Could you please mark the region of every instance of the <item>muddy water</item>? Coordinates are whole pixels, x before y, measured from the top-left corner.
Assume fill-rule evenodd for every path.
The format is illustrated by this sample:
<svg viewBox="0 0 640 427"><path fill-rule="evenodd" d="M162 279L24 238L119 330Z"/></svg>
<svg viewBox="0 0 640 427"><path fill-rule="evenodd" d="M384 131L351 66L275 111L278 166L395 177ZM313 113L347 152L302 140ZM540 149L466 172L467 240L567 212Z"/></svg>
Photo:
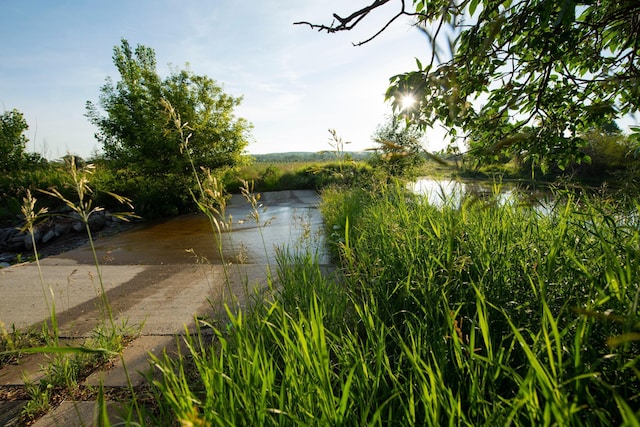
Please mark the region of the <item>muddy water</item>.
<svg viewBox="0 0 640 427"><path fill-rule="evenodd" d="M165 221L147 224L118 235L98 240L96 244L99 262L104 265L190 264L201 261L217 264L223 261L246 264L275 263L275 247L292 249L308 247L318 252L321 263L327 263L327 254L323 251L324 243L321 236L322 219L318 209L319 197L314 191L293 191L269 192L261 194L258 207L259 223L251 216L253 208L241 195L234 195L227 206L226 218L231 225L230 229L220 235L222 247L220 252L217 237L208 218L201 214L184 215ZM93 263L91 251L72 251L65 256L79 263Z"/></svg>

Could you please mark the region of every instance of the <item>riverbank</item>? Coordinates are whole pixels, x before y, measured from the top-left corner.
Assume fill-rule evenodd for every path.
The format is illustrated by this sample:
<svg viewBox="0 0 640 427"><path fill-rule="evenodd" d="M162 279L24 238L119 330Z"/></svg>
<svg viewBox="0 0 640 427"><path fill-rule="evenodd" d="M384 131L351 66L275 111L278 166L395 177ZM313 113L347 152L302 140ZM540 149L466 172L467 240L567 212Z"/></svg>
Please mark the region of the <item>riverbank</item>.
<svg viewBox="0 0 640 427"><path fill-rule="evenodd" d="M51 218L37 226L34 235L38 257L41 259L60 254L89 244L89 238L84 224L72 218L60 216ZM13 227L5 227L0 229L0 268L5 268L13 264L35 260L35 253L31 234L21 230L23 223ZM98 240L141 226L141 221L123 221L108 213L99 212L93 216L90 226L93 240Z"/></svg>

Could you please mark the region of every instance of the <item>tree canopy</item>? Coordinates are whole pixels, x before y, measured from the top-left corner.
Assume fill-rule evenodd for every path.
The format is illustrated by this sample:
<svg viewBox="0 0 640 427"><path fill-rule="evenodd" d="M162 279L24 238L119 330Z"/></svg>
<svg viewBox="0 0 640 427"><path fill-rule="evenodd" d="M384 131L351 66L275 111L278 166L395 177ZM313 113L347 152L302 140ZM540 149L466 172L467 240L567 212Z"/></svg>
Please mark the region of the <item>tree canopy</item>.
<svg viewBox="0 0 640 427"><path fill-rule="evenodd" d="M28 130L28 125L23 115L20 111L14 109L10 111L6 111L0 115L0 172L12 172L20 169L27 158L26 151L26 145L28 140L24 133Z"/></svg>
<svg viewBox="0 0 640 427"><path fill-rule="evenodd" d="M245 119L234 116L234 108L240 104L241 99L229 95L211 78L195 74L188 69L181 70L173 68L169 76L163 80L157 73L154 49L141 45L133 49L124 38L119 46L114 47L113 60L120 75L120 81L114 83L109 77L100 90L101 94L98 105L87 101L87 117L98 129L96 137L102 144L105 156L119 166L124 166L148 175L172 173L179 174L189 172L191 168L183 149L188 149L195 165L214 169L234 165L239 162L244 149L248 143L250 124ZM185 144L166 111L167 102L173 107L191 135L188 146Z"/></svg>
<svg viewBox="0 0 640 427"><path fill-rule="evenodd" d="M625 114L636 112L640 103L640 2L634 0L413 0L410 7L405 0L377 0L346 17L334 14L334 21L329 25L300 22L320 31L334 32L351 30L375 9L397 5L396 13L376 34L357 44L367 43L382 33L387 26L402 16L411 16L431 44L431 57L417 61L417 70L393 76L387 94L395 108L400 109L401 101L406 94L414 94L420 101L416 108L404 112L409 119L425 128L443 122L452 137L464 137L472 153L482 158L493 157L505 151L519 154L538 164L552 162L561 166L581 159L582 134L592 129L600 127Z"/></svg>

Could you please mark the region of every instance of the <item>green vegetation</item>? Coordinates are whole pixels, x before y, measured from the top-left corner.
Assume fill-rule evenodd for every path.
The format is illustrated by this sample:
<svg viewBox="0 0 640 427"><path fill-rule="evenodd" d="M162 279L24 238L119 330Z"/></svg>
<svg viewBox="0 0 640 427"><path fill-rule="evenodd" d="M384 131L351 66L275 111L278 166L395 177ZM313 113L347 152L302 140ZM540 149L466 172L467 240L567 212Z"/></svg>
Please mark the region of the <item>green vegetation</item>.
<svg viewBox="0 0 640 427"><path fill-rule="evenodd" d="M154 362L163 375L154 385L158 407L151 423L165 424L170 420L196 425L300 425L481 425L485 424L546 425L550 424L607 425L637 422L639 402L640 321L637 308L640 287L635 279L640 269L638 225L628 211L623 217L615 205L559 193L556 208L547 215L513 201L499 206L498 199L484 203L470 198L459 207L446 205L440 209L406 193L402 186L379 185L371 191L344 188L324 191L323 214L340 258L340 271L328 275L318 265L314 253L281 252L278 258L278 293L241 312L228 312L230 323L223 328L203 323L216 332L212 343L199 333L186 339L185 359L160 358Z"/></svg>
<svg viewBox="0 0 640 427"><path fill-rule="evenodd" d="M106 84L100 88L100 98L98 103L87 102L87 117L98 129L96 137L102 146L102 153L89 162L96 167L93 182L98 191L93 195L95 203L108 209L113 206L113 201L103 196L108 192L120 194L134 201L138 213L148 219L175 215L197 210L190 193L196 191L197 185L189 158L200 167L206 168L221 176L245 162L244 150L248 142L251 125L245 119L236 117L234 111L242 100L229 95L213 80L206 76L197 75L187 69L183 70L173 69L170 75L163 79L157 74L154 49L139 44L134 50L124 38L119 46L114 47L114 63L120 75L120 81L114 82L108 77ZM47 162L37 156L24 153L27 140L24 133L28 127L21 113L15 110L0 115L0 171L1 221L15 222L15 216L20 213L21 200L29 190L35 194L36 190L55 188L68 198L68 191L64 186L71 154L57 162ZM184 129L186 141L172 124L167 105L174 109L175 114L187 125ZM48 207L59 208L59 200L43 198Z"/></svg>
<svg viewBox="0 0 640 427"><path fill-rule="evenodd" d="M0 114L0 224L20 214L21 202L22 198L26 196L26 191L43 182L55 181L56 177L48 172L47 162L38 155L27 153L26 148L28 141L25 133L28 129L28 125L22 113L15 109Z"/></svg>
<svg viewBox="0 0 640 427"><path fill-rule="evenodd" d="M335 153L331 151L322 151L318 152L287 152L281 153L253 154L251 155L252 159L257 163L289 164L292 163L320 163L330 161L335 159ZM372 155L368 152L359 152L347 151L343 153L349 158L356 161L366 160Z"/></svg>
<svg viewBox="0 0 640 427"><path fill-rule="evenodd" d="M443 124L454 139L463 135L472 155L484 160L492 160L505 153L519 155L538 167L561 167L583 161L584 134L607 124L614 119L637 111L639 106L640 32L637 22L640 4L634 0L571 1L565 0L415 0L408 2L397 0L378 0L342 17L336 13L330 26L299 22L321 31L332 33L352 30L372 15L374 10L394 4L397 13L372 36L360 44L366 43L380 34L394 21L409 15L428 39L429 57L416 61L417 70L393 76L387 94L393 105L415 124L427 128ZM417 100L416 105L406 109L407 96Z"/></svg>
<svg viewBox="0 0 640 427"><path fill-rule="evenodd" d="M237 165L241 160L241 155L248 142L249 123L245 120L234 116L234 108L240 104L241 99L227 95L215 81L205 76L199 76L188 70L173 70L169 77L161 79L156 70L155 51L148 47L139 44L134 51L124 38L119 46L114 47L114 63L120 75L120 81L115 84L109 78L101 90L99 106L87 102L87 118L98 128L97 139L102 145L105 157L113 162L114 168L127 168L140 175L157 177L167 173L191 175L191 169L183 152L187 150L198 165L212 170ZM189 140L186 147L168 118L165 105L168 101L184 123L188 124ZM103 109L106 115L102 116L99 107Z"/></svg>
<svg viewBox="0 0 640 427"><path fill-rule="evenodd" d="M277 163L256 163L243 166L238 168L234 171L227 173L223 179L227 190L232 193L239 193L243 181L253 181L256 192L303 189L314 189L318 190L333 184L349 182L354 183L362 183L370 180L374 171L370 164L361 161L357 162L353 161L341 162L331 161L323 162Z"/></svg>
<svg viewBox="0 0 640 427"><path fill-rule="evenodd" d="M170 216L196 210L189 192L196 188L189 157L200 167L219 172L243 163L243 152L248 142L250 125L245 119L235 117L234 110L242 100L226 94L216 82L208 77L197 75L190 71L173 69L171 75L163 80L156 72L155 50L139 44L134 50L124 38L119 46L114 47L114 63L120 75L120 81L114 84L109 78L102 88L99 104L87 103L87 118L98 128L97 139L102 145L104 156L103 165L110 169L106 184L109 189L132 199L140 213L146 217ZM175 128L167 110L168 104L185 125L186 142Z"/></svg>
<svg viewBox="0 0 640 427"><path fill-rule="evenodd" d="M44 338L41 333L32 328L25 330L17 330L13 324L9 330L7 330L4 324L0 322L0 369L6 364L14 363L23 356L22 350L39 346L44 343Z"/></svg>
<svg viewBox="0 0 640 427"><path fill-rule="evenodd" d="M488 181L509 179L542 186L565 185L583 187L603 187L613 190L616 196L629 197L637 197L640 167L640 158L637 144L632 136L626 136L617 131L592 130L584 134L584 145L580 149L584 162L567 164L563 169L556 167L548 167L543 171L540 166L536 166L520 155L501 155L492 161L482 161L470 154L462 154L458 151L446 149L434 154L423 153L426 161L412 175L438 178L483 179Z"/></svg>
<svg viewBox="0 0 640 427"><path fill-rule="evenodd" d="M22 196L26 231L32 232L53 201L80 216L94 251L103 320L87 345L64 347L59 340L55 305L41 276L43 296L49 310L51 329L43 328L44 346L32 347L31 335L3 332L2 357L28 352L54 353L43 382L29 386L32 400L25 410L25 419L47 409L54 393L72 395L83 372L122 350L128 331L116 323L107 301L88 220L115 192L131 198L146 218L197 210L208 216L215 236L229 230L224 189L243 193L260 233L267 224L262 217L257 191L308 188L322 190L326 234L336 267L319 266L317 252L293 248L279 249L275 275L269 269L269 293L254 296L250 305L225 307L224 322L198 320L212 334L186 334L181 358L155 357L152 364L163 375L150 381L154 404L141 409L136 397L129 413L139 424L174 425L638 425L640 402L640 282L640 224L638 220L638 135L625 136L609 126L616 115L638 109L637 5L629 1L579 5L569 1L524 0L517 2L414 0L414 11L402 9L400 15L414 13L432 41L432 60L424 67L418 60L418 71L393 77L388 96L398 107L407 95L418 97L418 106L403 109L408 122L393 120L378 130L379 151L358 162L333 130L329 158L307 163L247 162L241 157L250 125L232 114L240 99L229 96L210 78L175 69L166 80L156 75L154 50L142 45L133 50L125 39L113 52L121 81L102 86L99 107L88 103L88 117L98 128L105 156L79 170L70 156L70 175L57 163L24 170L25 123L18 111L4 113L0 148L11 159L0 190L7 205L1 215L14 215ZM415 174L418 167L445 167L450 163L460 176L541 176L598 183L627 181L633 190L619 205L613 198L591 198L576 192L557 192L553 208L543 211L497 195L487 201L471 197L437 206L407 191L401 178ZM426 159L417 140L421 131L438 120L467 136L470 152L449 151ZM324 29L331 32L349 29L370 11L390 1L382 0ZM38 210L32 192L41 187L50 200ZM445 61L440 50L443 36L450 36L451 57ZM487 98L480 107L472 103L481 95Z"/></svg>
<svg viewBox="0 0 640 427"><path fill-rule="evenodd" d="M22 113L15 109L10 111L6 111L0 115L0 171L3 175L20 171L37 164L43 160L37 155L26 153L26 145L28 140L24 133L28 130L28 125Z"/></svg>
<svg viewBox="0 0 640 427"><path fill-rule="evenodd" d="M198 333L185 337L182 358L159 357L152 362L163 375L152 382L153 405L139 408L137 397L128 415L143 425L193 424L266 425L376 425L505 424L526 425L551 424L606 425L637 422L640 391L640 321L638 317L640 244L637 203L627 212L610 200L578 198L571 193L557 193L557 204L550 213L497 198L486 201L469 198L459 205L430 206L425 199L407 193L403 184L368 166L368 173L352 180L352 162L337 148L335 162L317 166L333 185L324 188L322 209L327 236L339 267L334 272L318 265L317 253L282 249L277 256L277 268L268 294L256 296L249 307L227 307L226 322L200 321L200 326L214 332L214 336ZM79 347L64 347L55 341L29 351L63 352L52 359L43 382L28 387L33 398L25 410L25 420L47 410L53 396L73 396L81 377L104 357L119 353L126 332L113 323L105 300L105 321L97 335L107 341L90 341ZM226 227L224 196L219 181L206 170L194 195L199 209L210 216L213 233L218 234ZM92 213L91 167L71 172L80 203L54 191L49 192L87 217ZM252 205L259 232L265 225L260 218L257 196L246 180L239 188ZM33 202L24 216L38 218ZM185 130L174 112L175 127ZM271 165L260 165L265 176Z"/></svg>
<svg viewBox="0 0 640 427"><path fill-rule="evenodd" d="M379 146L369 161L372 165L382 168L389 176L402 176L415 175L418 169L425 162L422 138L424 133L417 126L393 114L386 122L379 126L374 135L374 139Z"/></svg>
<svg viewBox="0 0 640 427"><path fill-rule="evenodd" d="M28 399L21 412L21 421L25 423L32 422L48 412L54 403L59 402L63 399L73 399L85 397L89 394L94 394L93 390L88 391L80 387L81 382L95 370L105 365L120 354L128 342L139 332L138 328L122 325L119 329L113 330L101 327L95 327L91 338L83 340L83 342L64 345L59 342L47 341L45 346L25 348L21 350L26 353L46 353L48 357L47 362L42 368L44 375L37 383L24 383Z"/></svg>

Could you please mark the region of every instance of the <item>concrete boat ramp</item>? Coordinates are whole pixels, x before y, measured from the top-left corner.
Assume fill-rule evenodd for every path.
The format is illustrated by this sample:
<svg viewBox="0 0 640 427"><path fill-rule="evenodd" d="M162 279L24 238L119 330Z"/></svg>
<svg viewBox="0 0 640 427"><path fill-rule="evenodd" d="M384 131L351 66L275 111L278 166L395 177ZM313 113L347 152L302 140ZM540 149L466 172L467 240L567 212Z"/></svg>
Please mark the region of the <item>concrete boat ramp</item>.
<svg viewBox="0 0 640 427"><path fill-rule="evenodd" d="M0 321L3 329L36 327L51 318L47 303L54 294L60 336L63 343L76 345L89 337L96 326L105 320L101 294L103 287L116 323L141 327L140 334L122 353L126 369L134 386L142 386L146 381L143 374L150 372L149 354L175 354L182 335L195 329L196 317L224 321L224 303L236 308L245 306L272 286L270 272L275 272L273 245L294 247L309 229L319 231L322 221L317 209L318 196L312 191L289 191L263 194L261 201L267 208L260 211L263 224L247 218L252 208L237 196L232 199L227 211L232 218L232 232L222 239L223 248L221 256L207 217L191 215L160 223L143 225L138 228L95 241L99 267L94 266L92 251L85 247L40 260L40 268L33 262L0 269ZM18 364L4 366L0 371L0 425L15 425L23 404L25 383L37 383L43 376L42 366L47 364L49 355L35 354L22 358ZM37 421L34 426L76 426L93 425L96 406L94 400L63 402ZM108 389L127 389L129 381L119 359L107 369L95 372L83 381L83 386L97 386L101 383ZM110 415L114 424L119 421L118 404L110 401ZM305 224L303 232L295 230L296 217Z"/></svg>

